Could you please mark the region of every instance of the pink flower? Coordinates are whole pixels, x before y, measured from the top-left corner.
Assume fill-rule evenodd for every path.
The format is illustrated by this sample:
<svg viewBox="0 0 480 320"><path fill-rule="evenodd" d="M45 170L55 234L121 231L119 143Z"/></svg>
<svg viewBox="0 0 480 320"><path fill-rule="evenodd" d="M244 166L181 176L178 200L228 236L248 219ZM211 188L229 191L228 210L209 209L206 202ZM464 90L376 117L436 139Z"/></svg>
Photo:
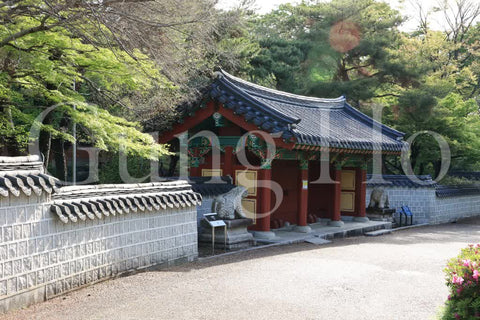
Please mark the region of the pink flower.
<svg viewBox="0 0 480 320"><path fill-rule="evenodd" d="M471 262L469 259L465 259L461 262L463 262L463 266L469 267Z"/></svg>
<svg viewBox="0 0 480 320"><path fill-rule="evenodd" d="M464 281L465 280L461 277L459 276L454 275L456 276L453 276L452 281L452 283L461 285Z"/></svg>
<svg viewBox="0 0 480 320"><path fill-rule="evenodd" d="M479 274L478 270L474 270L473 273L472 277L478 282Z"/></svg>

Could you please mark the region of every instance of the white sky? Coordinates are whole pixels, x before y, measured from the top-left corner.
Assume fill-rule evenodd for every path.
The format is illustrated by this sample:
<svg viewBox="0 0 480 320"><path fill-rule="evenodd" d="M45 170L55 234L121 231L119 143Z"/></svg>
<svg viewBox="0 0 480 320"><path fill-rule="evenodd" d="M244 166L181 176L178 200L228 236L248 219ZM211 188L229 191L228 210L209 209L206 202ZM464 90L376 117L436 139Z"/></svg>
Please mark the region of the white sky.
<svg viewBox="0 0 480 320"><path fill-rule="evenodd" d="M409 17L409 21L405 22L401 29L405 31L411 31L415 29L418 24L418 9L413 4L415 0L382 0L388 3L394 8L397 9L405 16ZM288 3L297 3L302 2L299 0L256 0L256 4L257 12L262 13L266 13L279 6L279 4ZM443 15L440 11L436 13L431 13L429 17L430 27L437 30L445 30L445 21ZM218 7L227 9L235 6L240 0L219 0ZM440 0L420 0L424 8L429 10L436 6L437 7Z"/></svg>

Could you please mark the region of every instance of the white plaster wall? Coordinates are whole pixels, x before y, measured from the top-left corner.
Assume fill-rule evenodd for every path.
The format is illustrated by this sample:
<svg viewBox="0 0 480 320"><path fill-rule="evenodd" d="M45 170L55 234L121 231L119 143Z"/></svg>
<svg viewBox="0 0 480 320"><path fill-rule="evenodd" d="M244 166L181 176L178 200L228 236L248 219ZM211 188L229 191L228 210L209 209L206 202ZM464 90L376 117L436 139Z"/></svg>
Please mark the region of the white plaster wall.
<svg viewBox="0 0 480 320"><path fill-rule="evenodd" d="M198 257L197 240L197 216L196 207L133 213L65 224L49 211L48 197L27 197L22 194L19 198L0 198L0 312L29 305L47 299L75 288L102 280L126 271L160 265L170 265L176 262L193 260Z"/></svg>

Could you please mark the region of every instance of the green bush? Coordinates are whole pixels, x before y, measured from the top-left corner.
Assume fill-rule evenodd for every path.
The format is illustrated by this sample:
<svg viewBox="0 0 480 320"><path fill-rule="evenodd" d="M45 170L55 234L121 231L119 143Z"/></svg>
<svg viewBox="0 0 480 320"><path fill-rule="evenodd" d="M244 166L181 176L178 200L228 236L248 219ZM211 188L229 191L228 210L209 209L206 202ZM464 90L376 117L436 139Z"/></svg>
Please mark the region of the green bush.
<svg viewBox="0 0 480 320"><path fill-rule="evenodd" d="M457 257L450 260L445 270L446 278L446 284L450 289L450 293L441 319L447 320L454 319L480 319L480 287L479 283L480 253L480 244L475 245L470 245L466 248L462 249L461 253Z"/></svg>
<svg viewBox="0 0 480 320"><path fill-rule="evenodd" d="M439 183L443 185L450 185L454 186L459 185L472 185L476 183L478 183L478 181L474 180L470 180L464 177L448 176L448 175L444 177Z"/></svg>
<svg viewBox="0 0 480 320"><path fill-rule="evenodd" d="M120 157L118 153L103 152L100 154L99 177L99 184L112 183L118 184L125 183L132 183L132 181L125 181L121 179L119 162ZM128 175L135 179L136 178L141 178L147 176L149 177L139 182L149 182L150 180L151 167L152 163L150 159L143 158L136 156L130 155L126 157L127 163ZM169 169L171 160L171 156L164 156L159 159L159 165L158 172L161 177L168 176Z"/></svg>

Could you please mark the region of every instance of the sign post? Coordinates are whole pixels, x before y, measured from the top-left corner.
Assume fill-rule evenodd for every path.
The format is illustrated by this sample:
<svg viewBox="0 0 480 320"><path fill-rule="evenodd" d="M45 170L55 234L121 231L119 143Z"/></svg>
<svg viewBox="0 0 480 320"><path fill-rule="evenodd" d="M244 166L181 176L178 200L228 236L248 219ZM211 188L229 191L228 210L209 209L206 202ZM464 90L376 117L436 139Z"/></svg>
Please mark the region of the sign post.
<svg viewBox="0 0 480 320"><path fill-rule="evenodd" d="M218 214L214 213L207 213L209 214L204 214L204 220L208 223L211 228L212 232L212 255L216 254L214 249L215 243L215 228L222 227L224 227L224 245L225 253L227 249L226 245L227 241L227 228L226 223L222 220L217 220L216 215Z"/></svg>

